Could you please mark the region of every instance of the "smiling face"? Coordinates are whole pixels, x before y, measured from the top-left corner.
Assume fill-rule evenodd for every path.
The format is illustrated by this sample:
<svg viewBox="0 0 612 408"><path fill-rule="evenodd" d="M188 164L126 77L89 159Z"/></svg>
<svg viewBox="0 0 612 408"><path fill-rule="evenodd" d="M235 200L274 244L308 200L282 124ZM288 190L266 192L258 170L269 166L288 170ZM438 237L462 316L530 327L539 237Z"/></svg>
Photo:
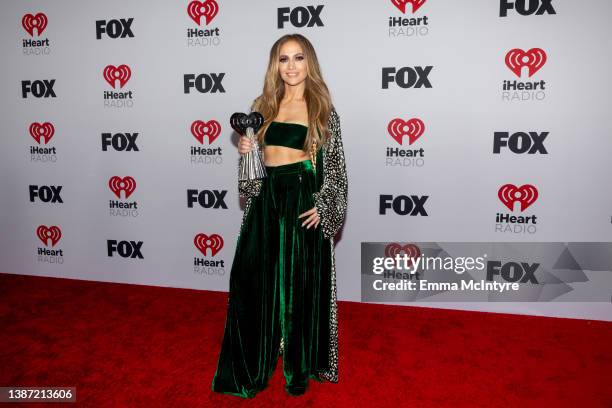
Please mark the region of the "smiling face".
<svg viewBox="0 0 612 408"><path fill-rule="evenodd" d="M307 70L306 57L299 43L295 41L287 41L281 46L278 64L279 64L279 73L284 82L288 85L294 86L299 84L305 80L307 75Z"/></svg>

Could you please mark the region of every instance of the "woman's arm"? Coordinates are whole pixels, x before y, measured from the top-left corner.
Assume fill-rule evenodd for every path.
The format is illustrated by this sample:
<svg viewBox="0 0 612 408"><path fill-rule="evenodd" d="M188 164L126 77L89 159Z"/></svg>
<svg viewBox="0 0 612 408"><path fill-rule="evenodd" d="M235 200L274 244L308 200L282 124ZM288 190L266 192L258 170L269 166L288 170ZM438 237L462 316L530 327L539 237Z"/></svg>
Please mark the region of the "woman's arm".
<svg viewBox="0 0 612 408"><path fill-rule="evenodd" d="M340 120L338 114L332 106L328 125L331 133L331 138L324 155L323 164L323 183L320 191L313 194L318 215L320 217L324 238L331 238L335 236L344 220L347 208L348 183L343 145L341 135Z"/></svg>
<svg viewBox="0 0 612 408"><path fill-rule="evenodd" d="M259 195L263 179L255 179L253 180L238 180L238 186L239 196L246 198L253 197ZM238 165L238 173L239 175L241 163L244 159L244 155L241 155ZM261 157L263 158L263 152L261 146L258 145L258 149ZM249 114L253 111L253 106L251 106Z"/></svg>

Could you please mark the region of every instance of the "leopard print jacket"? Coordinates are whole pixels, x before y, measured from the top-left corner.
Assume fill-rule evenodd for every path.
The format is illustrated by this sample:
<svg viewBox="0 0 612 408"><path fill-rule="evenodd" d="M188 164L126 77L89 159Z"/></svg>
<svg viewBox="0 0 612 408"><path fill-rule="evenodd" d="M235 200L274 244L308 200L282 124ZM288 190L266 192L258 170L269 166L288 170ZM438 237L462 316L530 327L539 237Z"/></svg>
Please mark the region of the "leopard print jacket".
<svg viewBox="0 0 612 408"><path fill-rule="evenodd" d="M346 215L347 205L348 182L346 168L345 159L341 135L340 118L333 106L327 123L331 133L330 139L321 148L323 165L317 159L317 174L322 166L322 180L320 191L313 193L314 203L320 218L320 223L325 239L333 238L340 228ZM246 198L246 204L243 221L246 217L253 197L259 194L262 184L262 179L239 181L238 185L239 195ZM258 146L260 153L263 157L262 147Z"/></svg>

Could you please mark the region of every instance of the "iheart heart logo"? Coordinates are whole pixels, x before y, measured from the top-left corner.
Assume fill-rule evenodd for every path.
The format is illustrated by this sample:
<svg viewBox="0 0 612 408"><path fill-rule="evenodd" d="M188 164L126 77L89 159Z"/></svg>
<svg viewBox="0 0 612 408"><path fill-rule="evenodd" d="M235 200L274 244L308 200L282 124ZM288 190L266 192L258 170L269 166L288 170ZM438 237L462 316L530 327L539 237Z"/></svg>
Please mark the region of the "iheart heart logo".
<svg viewBox="0 0 612 408"><path fill-rule="evenodd" d="M125 200L133 193L136 187L136 183L135 179L130 176L127 176L122 178L118 176L114 176L109 179L109 187L118 198L121 198L120 193L122 191L124 191Z"/></svg>
<svg viewBox="0 0 612 408"><path fill-rule="evenodd" d="M405 121L399 118L395 118L389 122L387 130L390 135L395 141L401 145L404 137L407 136L409 141L409 145L411 145L424 133L425 127L424 122L416 117Z"/></svg>
<svg viewBox="0 0 612 408"><path fill-rule="evenodd" d="M509 51L505 57L505 62L508 67L517 77L521 78L521 71L522 67L527 66L528 68L528 76L530 77L538 71L547 61L547 56L544 50L537 48L532 48L526 52L517 48Z"/></svg>
<svg viewBox="0 0 612 408"><path fill-rule="evenodd" d="M525 210L537 200L538 196L538 190L534 185L526 184L519 187L512 184L505 184L498 191L498 196L500 200L510 211L514 211L514 203L517 202L521 203L520 210L521 212Z"/></svg>
<svg viewBox="0 0 612 408"><path fill-rule="evenodd" d="M35 15L29 14L25 14L22 19L22 25L26 31L31 35L29 36L34 36L33 32L35 27L37 30L37 36L40 36L46 27L48 23L48 19L44 13L38 13Z"/></svg>
<svg viewBox="0 0 612 408"><path fill-rule="evenodd" d="M221 126L218 121L214 120L210 120L207 122L201 120L197 120L192 123L191 128L191 132L194 137L198 140L200 144L204 144L204 137L208 135L209 144L212 144L215 139L220 135L221 131Z"/></svg>
<svg viewBox="0 0 612 408"><path fill-rule="evenodd" d="M49 246L48 241L50 238L51 242L51 246L55 246L55 245L60 239L62 235L59 226L54 226L48 227L44 225L40 225L36 231L37 237L42 241L45 246Z"/></svg>
<svg viewBox="0 0 612 408"><path fill-rule="evenodd" d="M116 80L119 80L120 85L119 88L123 88L123 86L127 83L131 76L131 70L127 65L123 64L117 67L110 65L105 67L103 72L103 76L106 81L111 87L116 88Z"/></svg>
<svg viewBox="0 0 612 408"><path fill-rule="evenodd" d="M427 1L425 0L391 0L392 4L398 8L403 14L405 14L406 4L410 3L411 5L412 3L412 13L414 13Z"/></svg>
<svg viewBox="0 0 612 408"><path fill-rule="evenodd" d="M421 254L421 251L419 247L413 244L407 244L403 246L397 243L390 243L385 248L385 257L391 258L395 258L396 254L402 256L402 252L407 255L408 259L407 263L410 267L412 264L414 259L418 258Z"/></svg>
<svg viewBox="0 0 612 408"><path fill-rule="evenodd" d="M54 127L51 123L47 122L41 124L36 122L35 122L30 125L29 130L30 134L39 145L41 142L42 138L45 144L47 144L54 134Z"/></svg>
<svg viewBox="0 0 612 408"><path fill-rule="evenodd" d="M206 249L210 248L211 252L211 256L215 256L223 247L223 238L217 234L213 234L209 236L202 233L198 233L194 238L194 244L200 251L204 256L207 256Z"/></svg>
<svg viewBox="0 0 612 408"><path fill-rule="evenodd" d="M219 9L217 2L213 0L207 0L202 2L195 0L189 3L187 11L189 16L194 20L197 25L201 25L201 16L205 16L205 24L208 25L218 13Z"/></svg>

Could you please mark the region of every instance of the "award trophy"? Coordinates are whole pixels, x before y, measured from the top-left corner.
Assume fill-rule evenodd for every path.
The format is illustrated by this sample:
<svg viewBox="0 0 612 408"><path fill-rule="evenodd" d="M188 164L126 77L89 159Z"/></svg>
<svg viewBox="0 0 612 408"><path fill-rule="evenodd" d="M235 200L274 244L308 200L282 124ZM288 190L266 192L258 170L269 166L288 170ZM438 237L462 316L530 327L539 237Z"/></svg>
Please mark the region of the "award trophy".
<svg viewBox="0 0 612 408"><path fill-rule="evenodd" d="M251 141L253 145L253 149L240 157L239 180L249 180L260 179L266 177L265 167L260 153L258 144L254 136L256 132L260 129L263 124L264 120L263 116L257 111L253 111L249 115L237 112L232 115L230 119L230 124L235 131L241 135L246 135Z"/></svg>

